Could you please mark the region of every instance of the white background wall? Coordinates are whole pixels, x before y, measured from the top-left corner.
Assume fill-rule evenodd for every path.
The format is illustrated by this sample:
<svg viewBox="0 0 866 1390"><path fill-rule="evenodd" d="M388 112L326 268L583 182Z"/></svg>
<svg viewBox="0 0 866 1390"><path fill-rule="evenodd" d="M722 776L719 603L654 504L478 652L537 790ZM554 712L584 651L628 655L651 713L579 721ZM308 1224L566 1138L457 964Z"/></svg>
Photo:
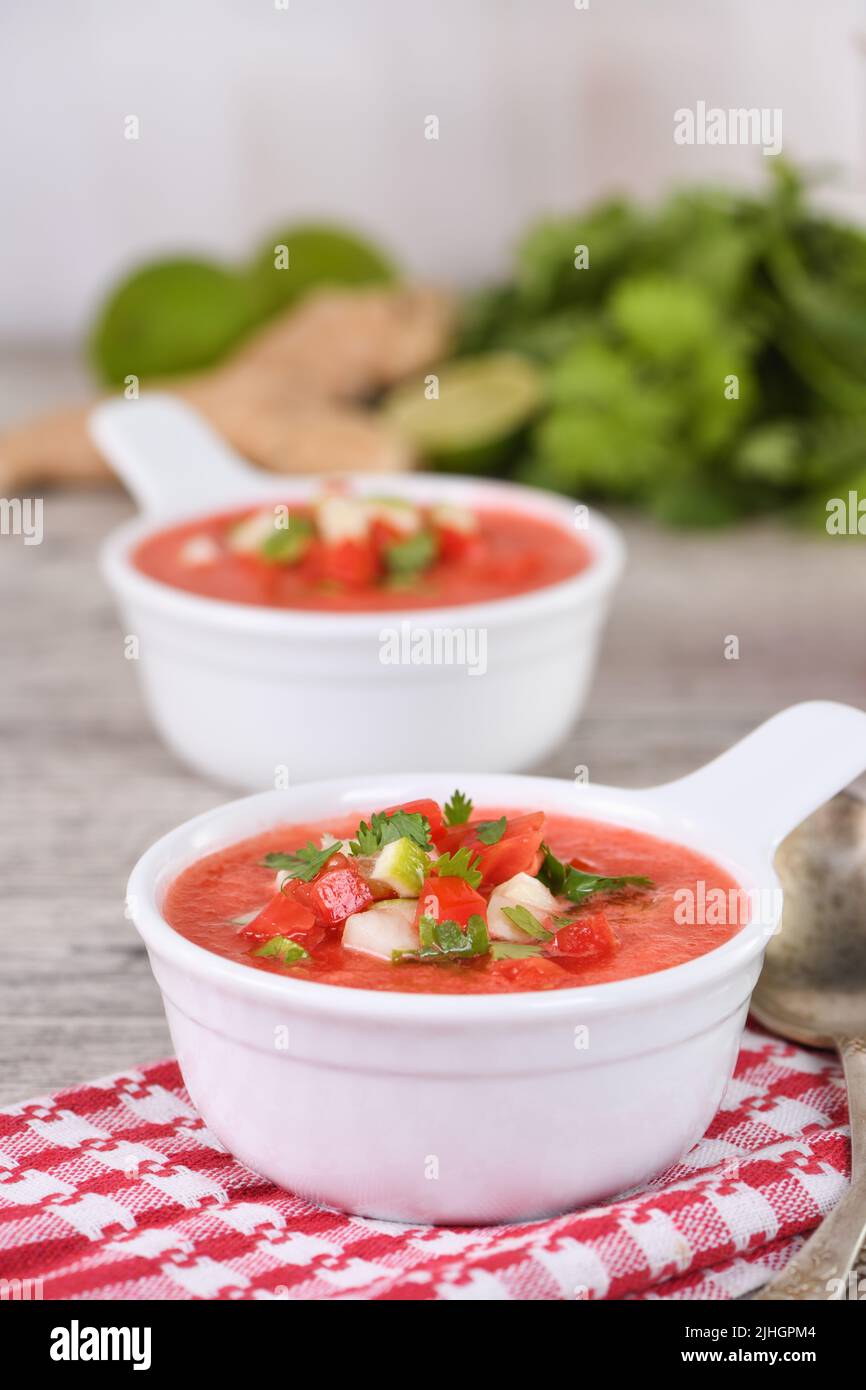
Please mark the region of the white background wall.
<svg viewBox="0 0 866 1390"><path fill-rule="evenodd" d="M144 256L183 249L238 256L286 216L333 215L367 228L419 273L445 278L488 278L507 263L508 248L534 213L571 206L618 187L650 197L676 179L731 177L753 181L761 175L762 155L749 147L677 147L672 141L673 111L704 98L710 105L783 108L785 153L842 167L840 205L859 216L866 190L866 4L856 0L590 0L587 11L560 0L284 0L188 0L1 0L0 56L0 338L64 340L79 333L110 279ZM441 120L439 142L424 140L424 118L433 113ZM142 123L138 142L124 139L124 118L133 113Z"/></svg>

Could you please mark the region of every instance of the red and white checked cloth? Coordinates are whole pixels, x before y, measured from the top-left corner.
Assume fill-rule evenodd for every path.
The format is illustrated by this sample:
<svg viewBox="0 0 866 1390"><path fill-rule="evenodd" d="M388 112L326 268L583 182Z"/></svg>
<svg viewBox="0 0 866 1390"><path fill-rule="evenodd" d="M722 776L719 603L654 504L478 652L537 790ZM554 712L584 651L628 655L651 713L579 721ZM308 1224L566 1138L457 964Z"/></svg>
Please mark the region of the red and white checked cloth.
<svg viewBox="0 0 866 1390"><path fill-rule="evenodd" d="M0 1111L0 1296L10 1296L14 1280L30 1281L29 1296L62 1299L524 1299L627 1298L729 1299L755 1288L781 1267L845 1189L849 1160L846 1102L840 1066L830 1054L801 1050L755 1030L746 1033L733 1081L707 1134L684 1160L647 1187L624 1198L552 1220L508 1227L465 1229L412 1227L351 1217L309 1204L277 1189L236 1162L209 1133L189 1102L173 1059Z"/></svg>

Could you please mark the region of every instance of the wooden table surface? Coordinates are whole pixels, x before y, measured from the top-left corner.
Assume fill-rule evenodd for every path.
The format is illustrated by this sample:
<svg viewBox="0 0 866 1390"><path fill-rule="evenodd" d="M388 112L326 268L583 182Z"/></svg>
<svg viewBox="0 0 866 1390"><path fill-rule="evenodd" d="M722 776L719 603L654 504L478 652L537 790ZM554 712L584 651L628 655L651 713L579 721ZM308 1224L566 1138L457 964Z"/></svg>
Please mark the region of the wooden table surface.
<svg viewBox="0 0 866 1390"><path fill-rule="evenodd" d="M227 793L184 770L161 745L144 716L133 663L123 659L122 633L96 567L96 552L103 535L132 513L126 497L108 489L86 493L46 494L44 543L27 548L18 537L0 538L0 730L0 881L3 885L0 933L0 1105L164 1055L171 1047L143 949L123 912L124 883L135 858L162 832L223 800ZM638 786L680 775L715 754L770 713L793 701L822 696L866 705L863 552L857 544L809 537L764 524L715 535L674 536L639 520L624 520L631 561L613 612L586 716L544 771L567 776L584 763L594 780ZM724 660L724 643L729 634L739 637L739 660Z"/></svg>

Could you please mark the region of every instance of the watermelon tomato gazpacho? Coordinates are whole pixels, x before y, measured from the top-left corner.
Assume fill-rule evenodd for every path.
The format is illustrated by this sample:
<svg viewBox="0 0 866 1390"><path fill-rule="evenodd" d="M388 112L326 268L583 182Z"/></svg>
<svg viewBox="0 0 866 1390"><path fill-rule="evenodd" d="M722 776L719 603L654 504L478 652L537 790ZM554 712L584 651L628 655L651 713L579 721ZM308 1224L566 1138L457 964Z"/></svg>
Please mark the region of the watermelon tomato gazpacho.
<svg viewBox="0 0 866 1390"><path fill-rule="evenodd" d="M692 850L623 827L534 810L476 809L458 790L443 807L432 800L418 800L358 818L279 827L204 858L183 871L168 889L162 913L172 927L191 941L234 961L296 978L355 988L457 994L559 989L619 980L664 969L701 955L726 941L743 923L683 923L677 912L678 892L737 894L737 885L721 868Z"/></svg>
<svg viewBox="0 0 866 1390"><path fill-rule="evenodd" d="M386 610L457 605L508 597L551 585L578 574L592 562L591 552L576 534L528 512L443 505L421 506L401 498L365 498L328 491L308 505L282 503L216 515L164 529L143 540L132 554L136 568L153 579L195 594L220 600L279 608L330 611Z"/></svg>

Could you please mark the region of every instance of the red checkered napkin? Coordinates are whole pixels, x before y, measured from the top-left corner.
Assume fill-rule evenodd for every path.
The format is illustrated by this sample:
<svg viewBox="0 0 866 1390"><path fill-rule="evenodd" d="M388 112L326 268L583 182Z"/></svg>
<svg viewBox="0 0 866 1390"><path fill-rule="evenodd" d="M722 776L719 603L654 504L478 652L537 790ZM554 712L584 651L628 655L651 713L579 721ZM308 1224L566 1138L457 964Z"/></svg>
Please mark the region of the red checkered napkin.
<svg viewBox="0 0 866 1390"><path fill-rule="evenodd" d="M548 1221L497 1228L455 1229L406 1226L356 1218L312 1205L277 1189L238 1164L209 1133L189 1102L175 1061L165 1061L0 1112L0 1279L32 1281L24 1293L48 1298L175 1299L359 1299L732 1298L756 1287L779 1269L844 1191L849 1161L844 1084L835 1057L786 1045L759 1031L746 1033L733 1081L707 1135L680 1164L629 1197Z"/></svg>

